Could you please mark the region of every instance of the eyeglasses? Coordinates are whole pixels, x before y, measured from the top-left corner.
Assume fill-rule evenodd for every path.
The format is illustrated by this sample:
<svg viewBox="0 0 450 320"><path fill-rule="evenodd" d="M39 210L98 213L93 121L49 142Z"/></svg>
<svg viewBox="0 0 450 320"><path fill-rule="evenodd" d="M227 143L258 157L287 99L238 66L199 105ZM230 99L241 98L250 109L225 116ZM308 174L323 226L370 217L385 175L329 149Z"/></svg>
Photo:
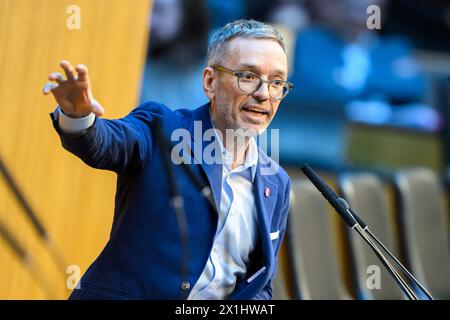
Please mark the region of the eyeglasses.
<svg viewBox="0 0 450 320"><path fill-rule="evenodd" d="M247 94L252 94L256 92L261 87L262 83L268 83L268 90L270 98L274 100L279 100L283 99L294 86L291 82L275 79L270 81L262 79L261 76L249 71L235 71L219 65L215 65L211 67L215 70L220 71L231 74L237 77L238 86L240 90Z"/></svg>

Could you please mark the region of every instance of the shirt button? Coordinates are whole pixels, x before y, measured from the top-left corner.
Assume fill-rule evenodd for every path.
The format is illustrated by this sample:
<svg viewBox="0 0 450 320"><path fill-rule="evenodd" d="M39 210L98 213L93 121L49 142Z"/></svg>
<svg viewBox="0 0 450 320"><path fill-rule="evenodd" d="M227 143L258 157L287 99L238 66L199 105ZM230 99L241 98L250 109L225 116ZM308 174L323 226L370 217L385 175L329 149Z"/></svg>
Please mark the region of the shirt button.
<svg viewBox="0 0 450 320"><path fill-rule="evenodd" d="M187 281L183 281L181 284L181 289L184 291L188 291L190 288L190 283Z"/></svg>
<svg viewBox="0 0 450 320"><path fill-rule="evenodd" d="M216 289L217 287L217 286L214 282L211 286L212 289Z"/></svg>

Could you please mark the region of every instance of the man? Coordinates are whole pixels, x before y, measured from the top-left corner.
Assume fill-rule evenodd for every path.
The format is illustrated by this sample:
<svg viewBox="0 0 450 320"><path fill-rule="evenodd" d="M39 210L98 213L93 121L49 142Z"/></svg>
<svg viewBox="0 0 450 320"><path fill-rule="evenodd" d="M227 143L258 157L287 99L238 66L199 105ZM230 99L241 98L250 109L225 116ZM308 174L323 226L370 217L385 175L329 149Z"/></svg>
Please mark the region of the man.
<svg viewBox="0 0 450 320"><path fill-rule="evenodd" d="M68 61L61 61L67 80L60 73L52 73L48 78L58 83L48 83L44 88L45 95L52 92L59 106L52 115L53 123L65 148L94 168L114 170L118 175L115 212L110 238L105 248L81 279L81 289L74 290L71 299L270 299L272 292L271 283L276 271L276 258L285 232L289 201L289 176L257 146L252 134L240 138L239 133L228 140L230 131L260 133L265 130L274 116L282 99L293 85L287 82L287 62L283 40L278 32L268 25L252 20L240 20L228 24L216 32L209 45L207 63L203 73L203 89L211 102L194 110L185 109L173 111L159 103L149 102L136 108L124 118L117 120L100 119L105 109L92 97L87 68L81 64L74 69ZM186 222L189 236L187 248L180 239L180 230L169 194L169 185L162 156L165 151L153 126L158 120L167 136L180 129L191 134L194 146L199 143L204 152L208 144L194 139L200 123L202 134L211 129L225 161L201 161L195 151L193 156L197 161L188 165L197 177L206 176L213 192L217 214L184 173L181 167L172 164L177 186L182 192Z"/></svg>

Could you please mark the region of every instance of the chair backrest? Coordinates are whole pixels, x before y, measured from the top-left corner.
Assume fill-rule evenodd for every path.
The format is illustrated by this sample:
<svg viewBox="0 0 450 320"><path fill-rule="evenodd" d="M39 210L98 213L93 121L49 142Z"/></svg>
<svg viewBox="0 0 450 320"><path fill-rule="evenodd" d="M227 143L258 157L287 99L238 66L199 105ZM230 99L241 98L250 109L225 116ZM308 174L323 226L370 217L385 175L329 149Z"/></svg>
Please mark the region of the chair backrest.
<svg viewBox="0 0 450 320"><path fill-rule="evenodd" d="M351 208L366 222L369 228L394 255L398 257L398 247L395 241L394 236L393 218L389 209L389 203L384 184L376 175L369 173L358 173L354 174L344 174L339 177L339 189ZM370 299L385 300L402 299L406 298L401 290L391 277L380 261L360 235L350 228L346 228L347 237L352 265L353 272L352 272L354 288L359 299Z"/></svg>
<svg viewBox="0 0 450 320"><path fill-rule="evenodd" d="M436 299L450 299L450 256L448 222L448 209L445 204L443 190L438 177L433 171L425 168L417 168L398 171L395 176L394 183L396 188L402 239L402 245L409 265L413 273Z"/></svg>
<svg viewBox="0 0 450 320"><path fill-rule="evenodd" d="M293 258L294 272L296 273L297 285L302 299L352 299L345 286L338 257L337 238L333 225L333 217L327 202L317 190L309 181L302 180L294 182L292 186L293 196L293 200L291 206L290 223L288 224L291 240L291 247Z"/></svg>
<svg viewBox="0 0 450 320"><path fill-rule="evenodd" d="M286 235L279 251L277 259L277 272L272 284L272 300L291 300L289 289L288 268L287 253L286 246L287 235Z"/></svg>
<svg viewBox="0 0 450 320"><path fill-rule="evenodd" d="M276 276L272 284L272 299L275 300L290 300L290 299L286 285L286 280L283 271L278 271Z"/></svg>

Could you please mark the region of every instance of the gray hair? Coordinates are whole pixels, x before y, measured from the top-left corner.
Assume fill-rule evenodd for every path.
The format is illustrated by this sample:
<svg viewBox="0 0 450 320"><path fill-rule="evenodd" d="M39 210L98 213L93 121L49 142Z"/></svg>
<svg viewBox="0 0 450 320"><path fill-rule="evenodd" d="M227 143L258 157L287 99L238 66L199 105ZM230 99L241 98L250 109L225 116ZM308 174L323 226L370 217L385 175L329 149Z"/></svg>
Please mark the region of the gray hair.
<svg viewBox="0 0 450 320"><path fill-rule="evenodd" d="M280 33L276 29L269 25L252 19L241 19L227 24L223 27L217 30L212 36L208 46L207 57L206 62L207 66L212 66L218 64L222 64L226 53L226 46L229 41L235 38L264 39L271 39L279 43L279 44L286 53L286 47L283 39Z"/></svg>

